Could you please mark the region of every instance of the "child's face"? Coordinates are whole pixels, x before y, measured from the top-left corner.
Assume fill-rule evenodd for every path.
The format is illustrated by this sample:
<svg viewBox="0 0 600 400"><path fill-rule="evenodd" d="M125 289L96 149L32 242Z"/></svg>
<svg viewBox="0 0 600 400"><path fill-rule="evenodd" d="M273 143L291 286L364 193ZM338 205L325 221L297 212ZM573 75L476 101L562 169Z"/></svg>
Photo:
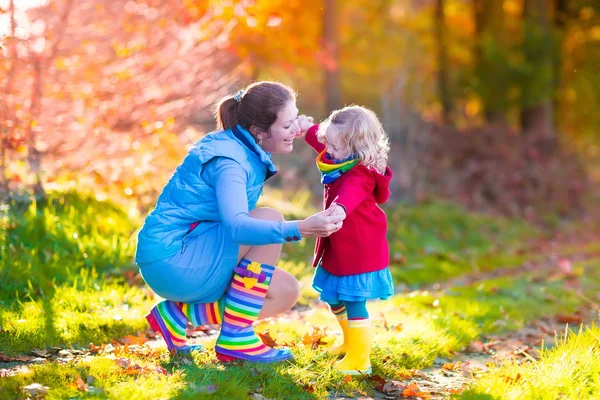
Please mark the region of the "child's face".
<svg viewBox="0 0 600 400"><path fill-rule="evenodd" d="M350 152L345 145L341 139L340 134L337 129L334 128L330 125L326 130L325 134L326 140L326 150L328 154L332 157L337 160L341 160L346 158L350 156Z"/></svg>

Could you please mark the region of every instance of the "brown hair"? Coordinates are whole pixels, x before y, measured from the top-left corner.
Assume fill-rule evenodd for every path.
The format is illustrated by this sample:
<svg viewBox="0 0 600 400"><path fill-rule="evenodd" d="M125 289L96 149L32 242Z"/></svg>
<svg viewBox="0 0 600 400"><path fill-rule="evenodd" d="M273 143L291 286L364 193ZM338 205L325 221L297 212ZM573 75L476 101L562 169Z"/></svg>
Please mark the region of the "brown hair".
<svg viewBox="0 0 600 400"><path fill-rule="evenodd" d="M225 97L218 102L216 110L217 129L229 129L238 124L250 132L250 126L256 126L266 133L277 118L277 114L285 105L288 102L296 99L296 94L293 89L281 83L268 81L254 82L235 95Z"/></svg>

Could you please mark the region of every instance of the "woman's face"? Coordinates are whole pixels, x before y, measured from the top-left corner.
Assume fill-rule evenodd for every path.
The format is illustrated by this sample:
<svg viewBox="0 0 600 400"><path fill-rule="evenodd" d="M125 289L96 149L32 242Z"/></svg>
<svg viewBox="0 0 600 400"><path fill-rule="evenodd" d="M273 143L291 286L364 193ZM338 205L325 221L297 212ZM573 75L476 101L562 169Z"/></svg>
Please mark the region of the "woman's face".
<svg viewBox="0 0 600 400"><path fill-rule="evenodd" d="M298 111L295 101L291 100L278 112L276 121L271 126L267 135L258 136L258 140L262 139L261 146L265 152L276 153L289 154L293 149L293 141L300 132L300 129L297 121Z"/></svg>

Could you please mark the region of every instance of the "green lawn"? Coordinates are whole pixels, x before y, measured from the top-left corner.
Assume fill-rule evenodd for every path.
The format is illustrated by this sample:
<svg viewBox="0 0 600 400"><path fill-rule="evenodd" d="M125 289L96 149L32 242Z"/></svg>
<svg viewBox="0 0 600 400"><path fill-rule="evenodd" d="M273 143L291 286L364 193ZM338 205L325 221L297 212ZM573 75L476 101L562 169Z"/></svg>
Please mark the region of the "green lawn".
<svg viewBox="0 0 600 400"><path fill-rule="evenodd" d="M87 349L91 341L97 346L145 331L147 327L143 316L157 299L133 274L134 233L137 227L118 206L70 193L53 195L49 205L43 209L13 207L12 212L2 220L0 279L0 353L13 357L26 354L34 349L62 348ZM164 347L132 349L113 342L111 350L94 348L94 355L85 353L64 363L51 362L29 366L27 372L4 378L0 381L0 398L25 398L24 387L33 383L48 387L46 398L213 398L247 399L249 394L259 393L268 398L323 398L331 393L359 395L373 393L374 381L367 379L347 379L332 368L334 359L326 355L321 346L314 349L302 340L316 328L328 330L321 340L327 344L333 341L337 332L334 319L326 308L315 300L315 292L310 289L312 242L308 241L300 245L284 245L284 258L279 265L295 274L303 284L303 301L311 307L308 311L260 323L256 331L268 331L278 342L292 344L295 362L272 365L244 364L225 366L215 361L211 338L205 342L207 351L171 358ZM542 316L573 312L584 304L585 295L599 292L599 260L574 265L579 290L566 290L564 279L537 272L479 282L470 286L452 288L437 292L415 290L369 306L376 328L375 348L373 353L374 373L390 379L408 379L416 369L431 366L437 357L450 357L483 335L513 331ZM397 282L413 288L469 273L519 265L523 260L539 259L539 254L526 254L525 242L537 232L522 222L470 214L451 204L431 203L417 207L396 206L387 210L390 221L390 243L394 260L392 271ZM301 217L310 211L292 207L285 214ZM465 393L480 396L476 386Z"/></svg>

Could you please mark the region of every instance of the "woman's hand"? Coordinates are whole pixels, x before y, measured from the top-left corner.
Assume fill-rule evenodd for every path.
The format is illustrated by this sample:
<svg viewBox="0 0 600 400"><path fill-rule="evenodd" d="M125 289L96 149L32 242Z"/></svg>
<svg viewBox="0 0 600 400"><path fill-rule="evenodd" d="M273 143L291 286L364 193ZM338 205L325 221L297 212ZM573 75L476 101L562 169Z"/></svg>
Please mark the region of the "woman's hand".
<svg viewBox="0 0 600 400"><path fill-rule="evenodd" d="M299 222L299 228L300 232L303 237L326 237L337 231L342 227L345 216L345 212L342 207L336 204L332 204L328 209L315 214ZM338 210L340 207L342 211Z"/></svg>
<svg viewBox="0 0 600 400"><path fill-rule="evenodd" d="M336 216L338 215L343 216L344 220L345 219L346 215L346 208L336 203L332 203L328 209L331 209L331 214L329 215Z"/></svg>
<svg viewBox="0 0 600 400"><path fill-rule="evenodd" d="M314 125L313 118L305 115L299 115L297 119L298 124L300 129L300 133L295 138L299 138L303 137L307 130Z"/></svg>

